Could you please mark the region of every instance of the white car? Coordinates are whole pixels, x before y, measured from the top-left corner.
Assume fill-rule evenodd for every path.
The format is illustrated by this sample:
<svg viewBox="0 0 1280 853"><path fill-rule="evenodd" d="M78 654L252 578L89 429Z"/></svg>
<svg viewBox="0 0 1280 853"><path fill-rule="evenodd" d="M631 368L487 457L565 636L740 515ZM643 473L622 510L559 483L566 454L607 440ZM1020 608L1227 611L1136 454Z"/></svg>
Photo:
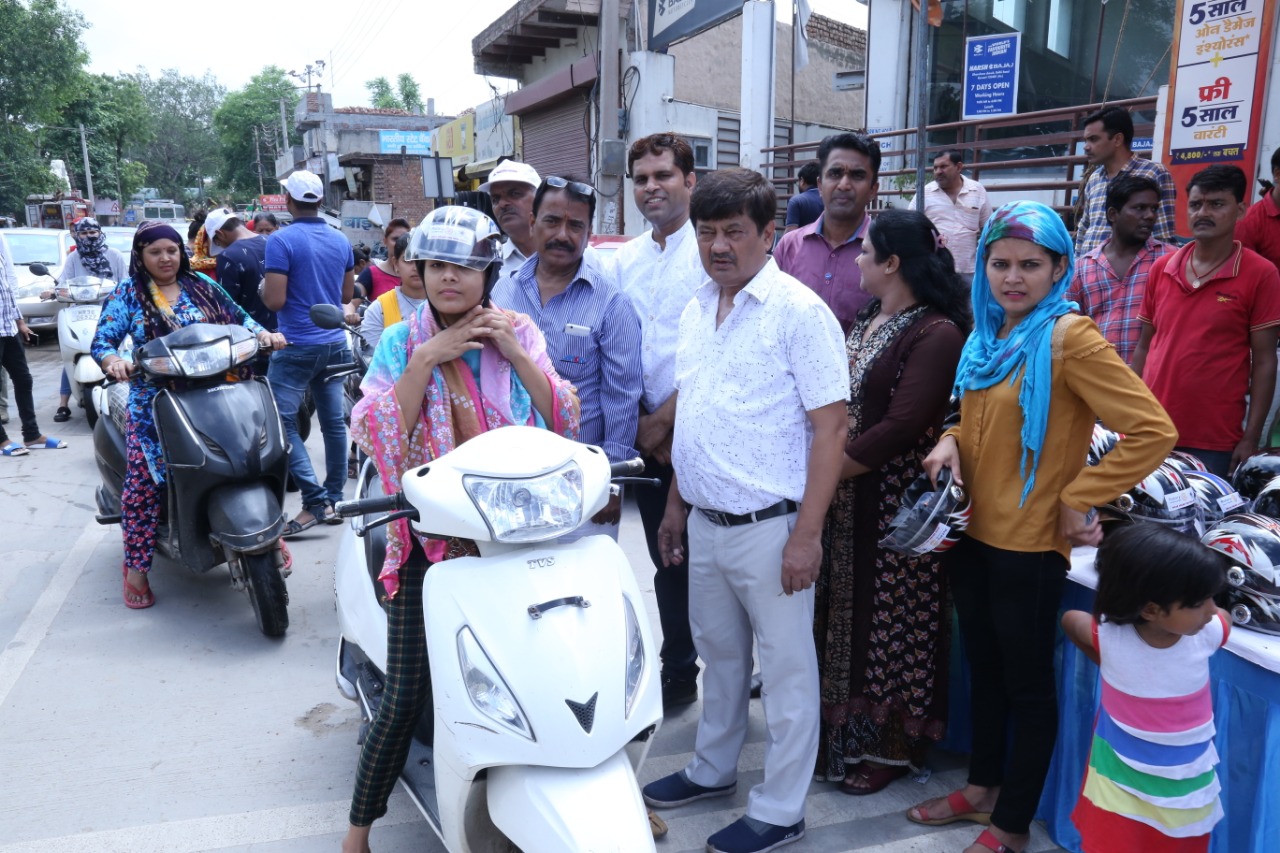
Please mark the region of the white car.
<svg viewBox="0 0 1280 853"><path fill-rule="evenodd" d="M34 331L51 330L56 327L56 318L61 305L55 300L41 300L40 293L54 287L53 278L37 276L29 270L32 263L43 263L54 278L60 276L69 252L76 245L70 231L64 229L14 228L0 230L0 239L4 239L17 274L17 288L14 294L19 312Z"/></svg>

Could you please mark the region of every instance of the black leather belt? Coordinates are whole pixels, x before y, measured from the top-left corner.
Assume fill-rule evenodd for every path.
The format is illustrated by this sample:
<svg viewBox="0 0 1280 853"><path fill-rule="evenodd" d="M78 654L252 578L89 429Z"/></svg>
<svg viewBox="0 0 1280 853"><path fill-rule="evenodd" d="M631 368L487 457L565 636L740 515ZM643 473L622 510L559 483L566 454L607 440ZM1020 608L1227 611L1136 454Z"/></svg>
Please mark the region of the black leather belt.
<svg viewBox="0 0 1280 853"><path fill-rule="evenodd" d="M738 515L700 508L696 508L708 521L719 526L738 526L762 521L792 513L797 512L800 505L794 501L785 499L773 505L751 513Z"/></svg>

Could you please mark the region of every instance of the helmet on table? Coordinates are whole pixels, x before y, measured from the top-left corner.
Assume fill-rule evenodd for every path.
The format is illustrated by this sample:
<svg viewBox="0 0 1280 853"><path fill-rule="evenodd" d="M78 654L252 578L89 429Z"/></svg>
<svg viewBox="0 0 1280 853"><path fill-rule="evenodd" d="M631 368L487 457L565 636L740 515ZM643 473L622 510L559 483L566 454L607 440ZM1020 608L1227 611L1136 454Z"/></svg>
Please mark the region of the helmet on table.
<svg viewBox="0 0 1280 853"><path fill-rule="evenodd" d="M1251 507L1253 513L1274 519L1280 519L1280 475L1266 483L1258 493Z"/></svg>
<svg viewBox="0 0 1280 853"><path fill-rule="evenodd" d="M1174 450L1170 452L1164 463L1175 468L1184 474L1194 471L1207 473L1208 469L1200 459L1194 455L1185 451Z"/></svg>
<svg viewBox="0 0 1280 853"><path fill-rule="evenodd" d="M1184 478L1193 490L1200 507L1202 519L1206 526L1212 526L1227 514L1247 508L1247 503L1229 482L1214 474L1200 471L1191 471L1183 474Z"/></svg>
<svg viewBox="0 0 1280 853"><path fill-rule="evenodd" d="M1085 463L1090 466L1097 466L1101 461L1102 457L1115 448L1121 438L1120 434L1106 428L1099 423L1095 423Z"/></svg>
<svg viewBox="0 0 1280 853"><path fill-rule="evenodd" d="M1264 633L1280 634L1280 521L1253 513L1227 515L1205 533L1202 542L1208 547L1225 555L1232 563L1227 573L1227 586L1217 601L1231 612L1233 622Z"/></svg>
<svg viewBox="0 0 1280 853"><path fill-rule="evenodd" d="M942 468L938 475L938 485L934 486L927 475L922 475L912 482L903 493L899 507L889 524L889 531L879 546L912 556L949 550L959 539L959 534L967 528L971 513L971 501L964 489L955 483L949 468Z"/></svg>
<svg viewBox="0 0 1280 853"><path fill-rule="evenodd" d="M1177 531L1200 538L1204 527L1196 494L1181 473L1170 465L1163 464L1132 488L1101 508L1106 515L1123 520L1136 520L1160 523Z"/></svg>
<svg viewBox="0 0 1280 853"><path fill-rule="evenodd" d="M1265 451L1250 457L1238 466L1232 477L1232 483L1243 498L1249 501L1254 500L1265 485L1280 474L1280 451Z"/></svg>

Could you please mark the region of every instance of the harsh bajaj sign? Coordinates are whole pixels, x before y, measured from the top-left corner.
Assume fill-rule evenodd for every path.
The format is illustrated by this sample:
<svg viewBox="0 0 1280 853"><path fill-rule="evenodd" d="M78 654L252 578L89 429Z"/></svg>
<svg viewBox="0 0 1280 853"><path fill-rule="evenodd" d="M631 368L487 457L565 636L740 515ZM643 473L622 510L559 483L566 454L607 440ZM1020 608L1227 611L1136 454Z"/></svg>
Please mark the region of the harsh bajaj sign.
<svg viewBox="0 0 1280 853"><path fill-rule="evenodd" d="M648 51L660 51L677 41L690 37L742 12L743 0L649 0L649 36L647 46Z"/></svg>

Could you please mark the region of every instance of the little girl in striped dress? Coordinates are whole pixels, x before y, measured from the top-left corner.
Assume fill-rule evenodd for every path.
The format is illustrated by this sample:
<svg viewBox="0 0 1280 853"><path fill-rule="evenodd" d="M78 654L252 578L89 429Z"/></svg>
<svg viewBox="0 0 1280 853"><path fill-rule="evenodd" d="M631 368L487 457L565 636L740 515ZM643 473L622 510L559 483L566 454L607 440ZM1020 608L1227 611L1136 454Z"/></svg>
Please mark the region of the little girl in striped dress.
<svg viewBox="0 0 1280 853"><path fill-rule="evenodd" d="M1098 585L1094 615L1069 610L1061 620L1067 637L1100 666L1102 681L1101 705L1096 719L1089 763L1072 819L1082 835L1084 853L1202 853L1207 850L1210 831L1223 815L1220 802L1208 660L1227 640L1230 620L1211 598L1224 585L1225 558L1197 541L1151 521L1132 525L1109 534L1097 552Z"/></svg>

